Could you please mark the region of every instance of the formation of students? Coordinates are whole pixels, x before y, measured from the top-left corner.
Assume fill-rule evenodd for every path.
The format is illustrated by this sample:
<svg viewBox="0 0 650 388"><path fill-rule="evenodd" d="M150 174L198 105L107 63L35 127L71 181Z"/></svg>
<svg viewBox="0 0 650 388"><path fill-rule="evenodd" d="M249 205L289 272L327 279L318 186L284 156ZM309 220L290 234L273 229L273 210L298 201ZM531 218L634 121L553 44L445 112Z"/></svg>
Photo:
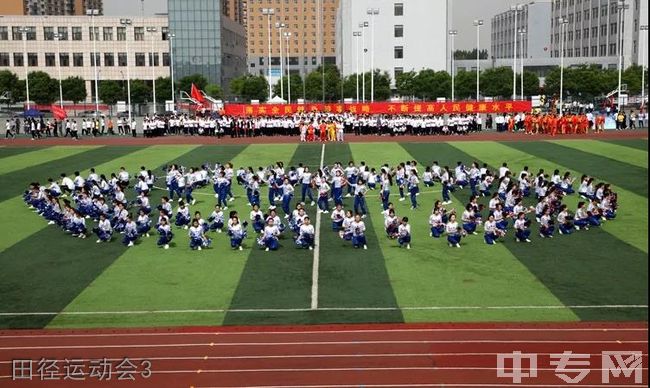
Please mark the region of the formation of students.
<svg viewBox="0 0 650 388"><path fill-rule="evenodd" d="M57 181L51 177L45 185L34 181L24 193L24 201L52 225L57 225L72 235L84 239L94 232L98 243L111 242L115 233L122 234L122 243L130 247L155 230L158 235L157 245L167 250L179 229L187 233L190 248L194 250L209 248L213 242L208 233L228 233L232 249L243 250L249 224L257 236L256 243L266 251L278 250L282 239L289 234L297 247L312 250L315 243L315 226L308 214L309 207L316 207L320 214L330 214L332 230L355 248L367 249L365 218L368 214L367 197L374 190L381 201L386 237L397 240L400 247L411 248L411 225L408 217L399 217L391 200L391 189L397 188L399 202L409 200L412 210L419 209L420 184L426 187L442 186L442 200L435 201L429 220L429 235L435 239L445 236L450 247L460 247L462 239L483 229L485 243L493 245L513 231L516 242L529 242L533 223L537 224L539 237L552 238L556 232L567 236L575 230L588 230L616 217L617 196L608 183L596 183L594 177L582 176L577 183L570 173L556 170L551 174L541 169L534 175L527 166L515 176L505 163L495 171L474 161L469 166L459 161L453 169L435 162L421 171L417 161L406 161L395 166L383 165L376 168L350 161L347 165L337 163L313 171L303 163L286 168L282 161L268 167L234 169L232 163L186 167L174 164L167 167L159 179L143 166L133 177L124 167L108 176L91 169L86 177L75 171L72 177L62 173ZM216 206L206 220L199 211L190 212L195 203L194 191L203 188L213 189ZM243 221L237 211L230 210L226 221L225 213L235 200L232 184L242 185L251 213ZM445 207L451 204L451 192L467 189L471 197L461 212ZM152 215L154 207L149 198L153 189L167 192L156 206L157 218ZM563 199L571 195L579 195L582 199L571 214ZM267 191L266 205L262 206L262 187ZM344 198L352 198L352 206L345 209ZM487 205L479 204L482 198L489 198ZM90 228L86 223L90 220L97 223ZM127 193L133 193L132 199L127 199Z"/></svg>

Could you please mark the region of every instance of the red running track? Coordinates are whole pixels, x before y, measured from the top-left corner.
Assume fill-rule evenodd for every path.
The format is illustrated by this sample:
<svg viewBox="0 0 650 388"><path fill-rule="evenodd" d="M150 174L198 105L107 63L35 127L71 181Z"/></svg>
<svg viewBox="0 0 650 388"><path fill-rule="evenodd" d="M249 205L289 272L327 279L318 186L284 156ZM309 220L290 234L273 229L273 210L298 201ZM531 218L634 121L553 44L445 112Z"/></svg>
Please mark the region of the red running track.
<svg viewBox="0 0 650 388"><path fill-rule="evenodd" d="M34 141L27 137L23 137L11 140L0 139L0 146L32 147L37 146L78 145L107 145L118 146L131 145L136 146L185 144L192 145L239 144L275 144L298 143L300 138L293 136L282 136L246 138L233 138L227 137L220 139L214 137L192 136L171 136L152 138L121 136L109 136L111 137L83 138L78 141L68 138L46 138ZM459 141L530 141L570 139L600 139L604 140L619 139L647 139L648 135L647 129L628 131L607 131L603 133L592 133L585 135L560 135L553 137L549 135L527 135L520 133L496 133L492 131L488 132L474 133L463 136L384 136L366 135L362 136L346 135L345 142L436 142Z"/></svg>
<svg viewBox="0 0 650 388"><path fill-rule="evenodd" d="M411 387L561 386L567 384L556 375L555 366L551 364L551 354L567 351L587 355L588 366L573 366L579 370L565 373L573 379L582 369L589 371L579 386L648 386L648 322L633 323L488 324L358 325L183 328L128 330L26 330L0 331L0 386L8 387L245 387ZM523 377L519 385L510 377L497 377L497 353L511 354L515 351L537 355L537 377ZM604 384L602 377L602 351L641 352L640 384L636 384L634 371L610 376L609 384ZM32 360L32 380L11 380L14 373L12 360ZM90 363L105 358L111 372L111 380L99 381L99 368L90 376ZM127 356L135 369L134 381L118 380L118 373L127 370L125 365L117 366ZM55 369L44 370L43 377L52 377L56 380L43 380L38 368L41 358L54 361ZM84 374L69 373L83 381L64 380L66 369L78 364ZM512 372L512 360L505 362L507 372ZM148 366L152 373L147 379L142 376ZM523 372L527 372L528 361L522 361Z"/></svg>

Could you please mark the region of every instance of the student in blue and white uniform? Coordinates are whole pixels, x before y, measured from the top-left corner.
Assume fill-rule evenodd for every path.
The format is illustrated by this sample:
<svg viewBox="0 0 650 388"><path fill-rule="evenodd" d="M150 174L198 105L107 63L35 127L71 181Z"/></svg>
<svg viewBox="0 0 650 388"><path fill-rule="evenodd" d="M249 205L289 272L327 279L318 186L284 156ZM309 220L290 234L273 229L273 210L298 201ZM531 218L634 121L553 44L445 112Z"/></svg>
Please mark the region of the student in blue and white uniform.
<svg viewBox="0 0 650 388"><path fill-rule="evenodd" d="M453 187L451 174L448 166L445 166L443 170L441 175L442 191L443 205L451 204L452 202L450 198L450 194L454 189Z"/></svg>
<svg viewBox="0 0 650 388"><path fill-rule="evenodd" d="M341 225L341 230L340 228L339 234L342 239L347 241L351 241L353 234L352 225L355 219L353 215L351 210L347 210Z"/></svg>
<svg viewBox="0 0 650 388"><path fill-rule="evenodd" d="M185 185L183 189L185 195L185 199L188 204L195 205L196 201L192 195L193 191L195 188L196 177L194 169L190 168L189 172L184 175L184 179Z"/></svg>
<svg viewBox="0 0 650 388"><path fill-rule="evenodd" d="M396 185L398 186L400 198L399 201L403 201L405 200L404 189L406 181L406 176L405 165L406 164L402 163L396 167L395 175Z"/></svg>
<svg viewBox="0 0 650 388"><path fill-rule="evenodd" d="M431 171L431 167L427 166L424 173L423 174L422 180L425 187L433 187L434 185L433 174Z"/></svg>
<svg viewBox="0 0 650 388"><path fill-rule="evenodd" d="M390 203L389 198L390 200L390 189L392 185L392 179L390 174L387 168L382 169L382 174L380 182L381 182L381 188L380 197L382 201L382 206L384 211L388 209L388 204Z"/></svg>
<svg viewBox="0 0 650 388"><path fill-rule="evenodd" d="M338 232L342 230L345 217L345 212L343 209L341 204L337 204L335 208L332 212L330 217L332 221L332 229L334 232Z"/></svg>
<svg viewBox="0 0 650 388"><path fill-rule="evenodd" d="M123 244L129 247L133 246L138 237L137 226L130 215L127 216L127 221L125 225L124 230Z"/></svg>
<svg viewBox="0 0 650 388"><path fill-rule="evenodd" d="M456 167L455 170L455 184L461 189L462 189L469 184L468 179L468 175L462 162L458 162Z"/></svg>
<svg viewBox="0 0 650 388"><path fill-rule="evenodd" d="M342 174L341 170L337 169L334 173L332 180L332 197L334 201L335 205L343 205L343 188L346 183L346 181Z"/></svg>
<svg viewBox="0 0 650 388"><path fill-rule="evenodd" d="M264 229L265 225L264 214L260 211L259 207L256 203L255 206L254 204L250 213L250 220L254 230L257 233L259 233Z"/></svg>
<svg viewBox="0 0 650 388"><path fill-rule="evenodd" d="M439 238L443 234L445 230L445 225L443 221L441 212L439 208L434 208L430 217L429 218L430 232L430 236L435 238Z"/></svg>
<svg viewBox="0 0 650 388"><path fill-rule="evenodd" d="M167 217L162 217L158 226L157 230L159 234L159 238L156 245L165 249L169 249L169 244L173 238L173 234L171 230L171 226L169 225Z"/></svg>
<svg viewBox="0 0 650 388"><path fill-rule="evenodd" d="M600 204L601 213L605 218L607 220L611 220L616 218L616 206L615 208L616 195L610 192L605 194Z"/></svg>
<svg viewBox="0 0 650 388"><path fill-rule="evenodd" d="M445 226L445 231L447 234L447 239L449 247L455 247L460 248L460 242L464 234L463 230L458 224L456 220L456 214L450 214L449 219Z"/></svg>
<svg viewBox="0 0 650 388"><path fill-rule="evenodd" d="M587 207L587 211L589 215L588 221L591 226L601 226L601 219L605 221L605 217L601 215L601 211L598 203L595 198L588 203Z"/></svg>
<svg viewBox="0 0 650 388"><path fill-rule="evenodd" d="M149 186L146 182L145 177L141 176L139 176L134 188L136 193L139 195L139 194L143 193L147 194L149 191Z"/></svg>
<svg viewBox="0 0 650 388"><path fill-rule="evenodd" d="M354 221L350 224L350 228L352 232L352 244L354 248L358 248L363 247L364 250L367 250L367 244L365 234L366 227L361 217L362 216L358 214L354 217Z"/></svg>
<svg viewBox="0 0 650 388"><path fill-rule="evenodd" d="M552 238L554 233L555 227L554 229L552 215L550 208L547 207L544 211L543 215L540 219L540 232L539 234L541 238Z"/></svg>
<svg viewBox="0 0 650 388"><path fill-rule="evenodd" d="M246 232L243 226L239 222L239 217L235 216L229 219L228 233L230 237L231 248L240 250L243 250L242 244L243 240L246 236Z"/></svg>
<svg viewBox="0 0 650 388"><path fill-rule="evenodd" d="M473 162L467 174L469 178L469 184L471 191L472 195L476 196L479 195L479 190L478 192L477 188L480 182L481 174L480 170L478 166L477 162Z"/></svg>
<svg viewBox="0 0 650 388"><path fill-rule="evenodd" d="M463 221L462 227L466 233L475 235L478 234L476 230L479 224L476 220L474 213L474 210L471 204L467 204L465 209L461 217L462 223Z"/></svg>
<svg viewBox="0 0 650 388"><path fill-rule="evenodd" d="M411 248L411 227L408 222L409 222L408 217L403 217L398 228L397 239L400 247L406 247L407 250Z"/></svg>
<svg viewBox="0 0 650 388"><path fill-rule="evenodd" d="M178 208L176 212L176 216L175 225L179 227L183 227L185 229L189 229L190 217L190 212L189 208L185 202L180 202Z"/></svg>
<svg viewBox="0 0 650 388"><path fill-rule="evenodd" d="M274 251L279 248L279 244L278 237L280 232L277 226L276 227L271 219L265 228L261 236L258 240L258 244L266 250L267 252L272 250Z"/></svg>
<svg viewBox="0 0 650 388"><path fill-rule="evenodd" d="M197 219L194 219L188 233L190 240L190 248L193 250L201 250L210 246L212 241L205 234L204 228Z"/></svg>
<svg viewBox="0 0 650 388"><path fill-rule="evenodd" d="M109 242L112 237L113 229L109 221L104 214L101 214L97 228L94 230L98 237L96 243Z"/></svg>
<svg viewBox="0 0 650 388"><path fill-rule="evenodd" d="M142 211L146 214L150 213L152 209L150 204L150 200L145 192L141 192L139 196L136 201L140 207L140 211Z"/></svg>
<svg viewBox="0 0 650 388"><path fill-rule="evenodd" d="M530 221L526 220L525 213L521 212L517 214L517 218L514 223L515 233L515 242L522 242L524 241L530 244L531 240L529 239L531 232L528 226Z"/></svg>
<svg viewBox="0 0 650 388"><path fill-rule="evenodd" d="M495 220L493 215L490 215L484 224L484 241L489 245L496 245L498 238L504 233L499 229L497 228Z"/></svg>
<svg viewBox="0 0 650 388"><path fill-rule="evenodd" d="M54 198L59 197L62 193L61 187L51 178L48 179L49 185L48 190L49 188L50 193Z"/></svg>
<svg viewBox="0 0 650 388"><path fill-rule="evenodd" d="M137 231L139 235L149 237L149 232L151 228L151 221L148 215L148 214L141 210L139 213L136 223L137 227Z"/></svg>
<svg viewBox="0 0 650 388"><path fill-rule="evenodd" d="M315 206L315 203L312 192L312 183L313 185L312 175L308 167L304 167L302 173L299 177L301 184L301 191L302 197L301 202L306 203L305 200L308 197L311 202L311 206Z"/></svg>
<svg viewBox="0 0 650 388"><path fill-rule="evenodd" d="M564 235L568 235L572 233L573 229L573 225L571 222L572 218L567 209L567 205L563 204L560 208L558 214L556 218L558 225L559 234Z"/></svg>
<svg viewBox="0 0 650 388"><path fill-rule="evenodd" d="M410 195L411 207L412 211L418 207L417 201L417 197L419 194L419 180L417 170L413 169L410 173L408 177L408 188Z"/></svg>
<svg viewBox="0 0 650 388"><path fill-rule="evenodd" d="M386 234L388 238L393 239L397 238L398 234L399 223L399 219L395 215L394 209L388 209L384 214L384 225Z"/></svg>
<svg viewBox="0 0 650 388"><path fill-rule="evenodd" d="M319 195L318 196L318 204L319 212L325 214L329 213L329 201L328 203L330 187L326 180L322 179L317 187Z"/></svg>
<svg viewBox="0 0 650 388"><path fill-rule="evenodd" d="M353 192L354 186L357 182L359 171L352 161L350 161L345 169L345 173L346 179L349 184L347 190L346 198L347 197L351 197Z"/></svg>
<svg viewBox="0 0 650 388"><path fill-rule="evenodd" d="M354 188L354 212L361 215L364 219L367 212L365 197L367 192L367 188L362 178L356 178L355 181L357 183L350 183Z"/></svg>
<svg viewBox="0 0 650 388"><path fill-rule="evenodd" d="M123 232L126 224L128 221L127 216L128 218L128 213L123 204L118 202L117 202L115 207L113 213L112 225L115 231L119 232Z"/></svg>
<svg viewBox="0 0 650 388"><path fill-rule="evenodd" d="M295 242L298 247L313 250L315 238L314 240L315 233L314 225L311 225L309 217L305 217L299 229L299 232Z"/></svg>
<svg viewBox="0 0 650 388"><path fill-rule="evenodd" d="M282 208L285 214L285 218L289 218L291 211L290 206L291 208L291 201L293 197L294 193L294 188L289 179L285 178L283 183L281 187L282 193Z"/></svg>
<svg viewBox="0 0 650 388"><path fill-rule="evenodd" d="M219 205L215 205L214 211L213 211L208 219L209 224L210 222L209 229L212 231L216 231L221 234L223 229L225 220L224 218L224 214Z"/></svg>
<svg viewBox="0 0 650 388"><path fill-rule="evenodd" d="M500 202L496 206L496 207L492 213L493 216L496 223L497 228L505 232L507 229L508 225L507 214L504 212L503 207Z"/></svg>
<svg viewBox="0 0 650 388"><path fill-rule="evenodd" d="M570 172L566 172L564 175L560 184L560 187L563 192L568 195L572 194L575 192L573 188L574 179L571 177Z"/></svg>

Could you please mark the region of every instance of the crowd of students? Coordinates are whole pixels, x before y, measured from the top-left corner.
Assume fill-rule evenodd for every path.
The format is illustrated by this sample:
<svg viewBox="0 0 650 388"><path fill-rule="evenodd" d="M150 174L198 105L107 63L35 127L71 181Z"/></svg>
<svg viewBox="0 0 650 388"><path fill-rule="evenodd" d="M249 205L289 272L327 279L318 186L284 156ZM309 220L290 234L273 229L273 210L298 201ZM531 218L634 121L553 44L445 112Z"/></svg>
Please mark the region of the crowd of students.
<svg viewBox="0 0 650 388"><path fill-rule="evenodd" d="M188 236L190 249L200 250L211 246L210 233L228 232L232 249L242 250L249 224L257 236L257 244L266 251L278 250L282 237L290 234L297 247L313 250L315 241L314 223L308 215L309 207L317 207L319 214L330 214L332 229L355 248L367 249L365 218L369 210L365 199L374 191L381 201L386 236L397 241L400 246L410 249L412 241L409 217L399 217L391 199L391 191L397 189L399 202L409 200L412 210L419 209L420 186L441 185L442 200L435 201L428 220L431 238L445 236L450 247L460 247L462 239L483 229L485 243L492 245L512 233L516 242L529 242L534 223L541 238L551 238L557 233L568 236L574 230L586 230L616 217L617 196L608 183L597 183L593 177L582 176L578 181L568 172L538 170L535 174L526 167L515 176L505 163L494 172L486 164L459 162L452 168L434 162L423 169L413 160L393 166L385 165L375 167L350 162L346 165L339 163L313 171L303 164L286 168L281 161L268 167L234 169L231 163L190 167L170 165L160 178L144 167L133 177L123 166L117 173L101 174L92 169L86 177L77 172L70 176L62 173L59 179L50 178L47 183L32 182L24 194L24 202L52 225L57 225L73 236L83 239L94 233L98 243L110 242L118 232L124 244L131 247L154 231L158 234L158 246L168 249L177 232L182 229ZM195 205L194 191L205 187L213 189L216 205L207 219L198 211L192 213L190 207ZM226 220L225 212L234 200L232 184L242 185L250 212L247 217L231 210ZM452 204L451 196L454 191L468 191L470 198L461 212L445 207ZM572 213L562 200L570 195L579 195L582 199ZM165 190L166 194L155 207L150 198L153 190ZM345 208L344 198L352 198L352 206ZM263 187L267 192L262 205ZM413 212L411 217L419 217L421 213Z"/></svg>

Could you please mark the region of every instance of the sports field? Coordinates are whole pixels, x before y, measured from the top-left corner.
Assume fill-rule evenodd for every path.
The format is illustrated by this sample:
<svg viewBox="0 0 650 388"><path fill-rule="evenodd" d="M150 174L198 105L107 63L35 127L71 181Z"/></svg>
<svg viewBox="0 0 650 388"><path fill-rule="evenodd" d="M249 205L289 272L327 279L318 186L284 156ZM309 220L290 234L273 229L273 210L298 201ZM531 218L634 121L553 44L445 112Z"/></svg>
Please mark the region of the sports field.
<svg viewBox="0 0 650 388"><path fill-rule="evenodd" d="M332 144L292 144L111 146L56 146L44 148L0 147L0 211L2 215L0 241L0 328L141 327L161 326L389 322L542 321L646 321L648 312L648 142L644 140L569 140L526 142L368 143ZM440 186L421 188L420 209L411 211L409 201L397 202L396 188L392 189L397 216L408 216L412 225L412 250L399 249L396 242L385 237L377 192L369 194L368 251L356 250L331 230L329 218L324 215L320 223L319 246L315 251L297 249L288 235L277 253L259 250L251 229L243 251L231 251L227 235L212 233L213 247L199 252L190 250L186 232L177 228L171 249L157 249L154 237L141 239L134 247L126 248L116 235L111 244L95 244L95 238L75 239L28 210L20 196L29 183L80 170L86 176L90 167L107 175L123 166L135 174L143 164L161 177L163 167L174 162L188 167L218 162L256 168L284 160L286 167L300 163L316 167L327 164L365 161L371 168L416 159L422 167L436 160L442 165L455 166L457 161L487 163L494 169L506 161L515 174L526 164L533 173L542 168L549 174L556 168L578 177L585 173L612 184L619 197L618 217L598 228L543 240L534 233L530 244L515 244L512 234L497 246L486 246L481 233L463 240L462 249L449 248L444 239L429 238L428 218L433 201L441 198ZM190 211L200 210L206 219L215 203L211 187L195 191L196 204ZM242 187L233 186L237 199L228 206L247 218L249 209ZM453 205L460 211L471 195L468 189L453 192ZM151 197L154 207L165 192L157 189ZM564 200L575 211L577 195ZM262 205L266 205L266 189L262 189ZM310 208L312 221L316 219L315 208Z"/></svg>

